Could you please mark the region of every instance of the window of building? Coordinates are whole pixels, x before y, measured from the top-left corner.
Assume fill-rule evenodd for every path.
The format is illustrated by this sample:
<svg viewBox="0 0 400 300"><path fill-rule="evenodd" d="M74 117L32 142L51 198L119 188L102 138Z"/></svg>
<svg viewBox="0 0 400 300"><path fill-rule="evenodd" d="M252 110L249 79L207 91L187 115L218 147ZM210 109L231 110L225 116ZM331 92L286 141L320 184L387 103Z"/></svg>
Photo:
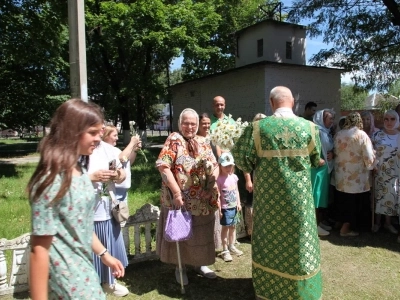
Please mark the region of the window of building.
<svg viewBox="0 0 400 300"><path fill-rule="evenodd" d="M259 39L258 41L257 39L257 57L262 57L263 55L263 39Z"/></svg>
<svg viewBox="0 0 400 300"><path fill-rule="evenodd" d="M292 42L286 42L286 59L292 59Z"/></svg>

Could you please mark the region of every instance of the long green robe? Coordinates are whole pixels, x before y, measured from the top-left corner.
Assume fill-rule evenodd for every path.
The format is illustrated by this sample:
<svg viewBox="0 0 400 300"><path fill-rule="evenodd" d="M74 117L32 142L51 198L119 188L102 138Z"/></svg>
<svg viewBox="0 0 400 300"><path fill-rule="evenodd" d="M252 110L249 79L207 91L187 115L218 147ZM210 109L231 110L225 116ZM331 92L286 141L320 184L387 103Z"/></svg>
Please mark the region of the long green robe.
<svg viewBox="0 0 400 300"><path fill-rule="evenodd" d="M236 166L245 172L255 171L254 188L252 250L252 276L256 295L261 299L300 299L309 300L320 299L322 295L322 282L320 266L320 248L315 213L310 173L311 167L317 167L319 162L321 147L318 129L314 124L299 117L288 118L271 116L256 122L246 128L244 132L232 150Z"/></svg>

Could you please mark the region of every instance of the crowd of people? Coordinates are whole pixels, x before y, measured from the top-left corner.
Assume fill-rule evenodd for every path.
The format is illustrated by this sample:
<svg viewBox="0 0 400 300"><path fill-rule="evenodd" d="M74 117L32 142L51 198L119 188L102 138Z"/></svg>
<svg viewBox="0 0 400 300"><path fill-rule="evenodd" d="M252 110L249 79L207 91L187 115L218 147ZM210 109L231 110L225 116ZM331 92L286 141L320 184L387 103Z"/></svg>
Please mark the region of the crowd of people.
<svg viewBox="0 0 400 300"><path fill-rule="evenodd" d="M400 155L398 151L400 142L399 114L394 110L389 110L383 114L383 129L376 128L373 114L369 111L351 113L345 117L341 117L337 126L333 123L334 112L328 109L317 110L311 119L319 128L319 133L322 147L321 154L321 163L319 167L311 170L314 197L318 227L318 235L323 236L329 235L329 231L335 226L340 229L340 235L344 237L350 237L359 235L359 229L363 226L371 226L373 232L378 232L381 227L393 234L398 234L398 230L394 225L399 224L399 176L400 166L399 161ZM400 243L400 234L396 239ZM311 101L311 105L317 105Z"/></svg>
<svg viewBox="0 0 400 300"><path fill-rule="evenodd" d="M257 114L230 152L210 143L210 133L220 120L235 122L224 113L226 100L220 96L213 98L213 115L199 114L189 107L180 112L177 131L168 136L156 161L162 184L160 195L160 215L157 233L157 252L162 262L176 265L175 276L177 283L186 286L189 282L187 273L189 269L209 279L218 277L212 268L217 252L226 263L243 254L237 247L236 227L242 208L238 185L237 169L243 171L247 193L244 198L249 211L245 219L252 245L252 278L257 299L320 299L322 294L319 236L328 236L333 227L339 228L341 236L345 238L359 235L361 208L372 209L371 227L374 233L381 228L398 235L400 156L399 150L400 134L398 113L392 109L384 114L382 129L376 129L371 112L351 113L335 124L335 112L329 109L317 110L317 103L307 103L304 113L300 118L293 113L294 100L290 90L282 85L271 90L269 98L273 116ZM127 193L131 185L131 167L141 146L141 139L134 135L124 150L117 149L118 132L115 126L105 126L101 109L94 104L72 99L61 105L52 119L50 133L42 141L40 147L41 160L28 185L32 214L32 228L30 270L31 299L58 298L105 299L105 293L121 296L127 295L129 290L115 279L124 276L124 270L128 263L123 237L124 222L119 223L112 216L113 202L127 201ZM180 251L165 238L166 219L170 210L183 208L191 213L193 238L180 242Z"/></svg>

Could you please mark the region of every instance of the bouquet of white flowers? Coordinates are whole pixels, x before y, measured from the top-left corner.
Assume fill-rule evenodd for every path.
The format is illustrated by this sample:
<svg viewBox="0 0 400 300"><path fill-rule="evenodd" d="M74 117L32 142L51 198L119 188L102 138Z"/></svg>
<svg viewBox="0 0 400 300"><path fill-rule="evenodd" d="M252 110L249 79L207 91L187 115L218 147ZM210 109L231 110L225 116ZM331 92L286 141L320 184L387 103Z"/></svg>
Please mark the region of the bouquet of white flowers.
<svg viewBox="0 0 400 300"><path fill-rule="evenodd" d="M234 122L230 121L232 115L229 115L229 119L218 120L216 128L211 134L211 140L213 144L219 146L223 150L231 150L239 138L242 134L244 129L248 126L248 122L242 122L241 118L239 118Z"/></svg>

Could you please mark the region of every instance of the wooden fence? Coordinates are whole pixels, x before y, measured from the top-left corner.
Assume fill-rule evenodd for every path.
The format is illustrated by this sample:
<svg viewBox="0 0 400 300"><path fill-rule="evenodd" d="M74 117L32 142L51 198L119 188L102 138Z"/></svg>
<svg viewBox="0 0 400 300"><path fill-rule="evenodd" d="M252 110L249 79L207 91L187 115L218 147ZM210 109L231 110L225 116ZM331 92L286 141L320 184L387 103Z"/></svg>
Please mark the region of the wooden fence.
<svg viewBox="0 0 400 300"><path fill-rule="evenodd" d="M160 209L156 206L149 204L144 204L135 214L130 216L123 229L124 241L128 256L129 263L134 263L158 258L156 254L156 247L157 225L160 213ZM0 296L5 295L28 291L29 287L29 278L28 280L29 268L30 232L11 240L0 239ZM245 229L244 222L237 224L237 235L239 238L247 235ZM11 251L11 268L9 269L7 265L7 260L5 255L5 251Z"/></svg>

